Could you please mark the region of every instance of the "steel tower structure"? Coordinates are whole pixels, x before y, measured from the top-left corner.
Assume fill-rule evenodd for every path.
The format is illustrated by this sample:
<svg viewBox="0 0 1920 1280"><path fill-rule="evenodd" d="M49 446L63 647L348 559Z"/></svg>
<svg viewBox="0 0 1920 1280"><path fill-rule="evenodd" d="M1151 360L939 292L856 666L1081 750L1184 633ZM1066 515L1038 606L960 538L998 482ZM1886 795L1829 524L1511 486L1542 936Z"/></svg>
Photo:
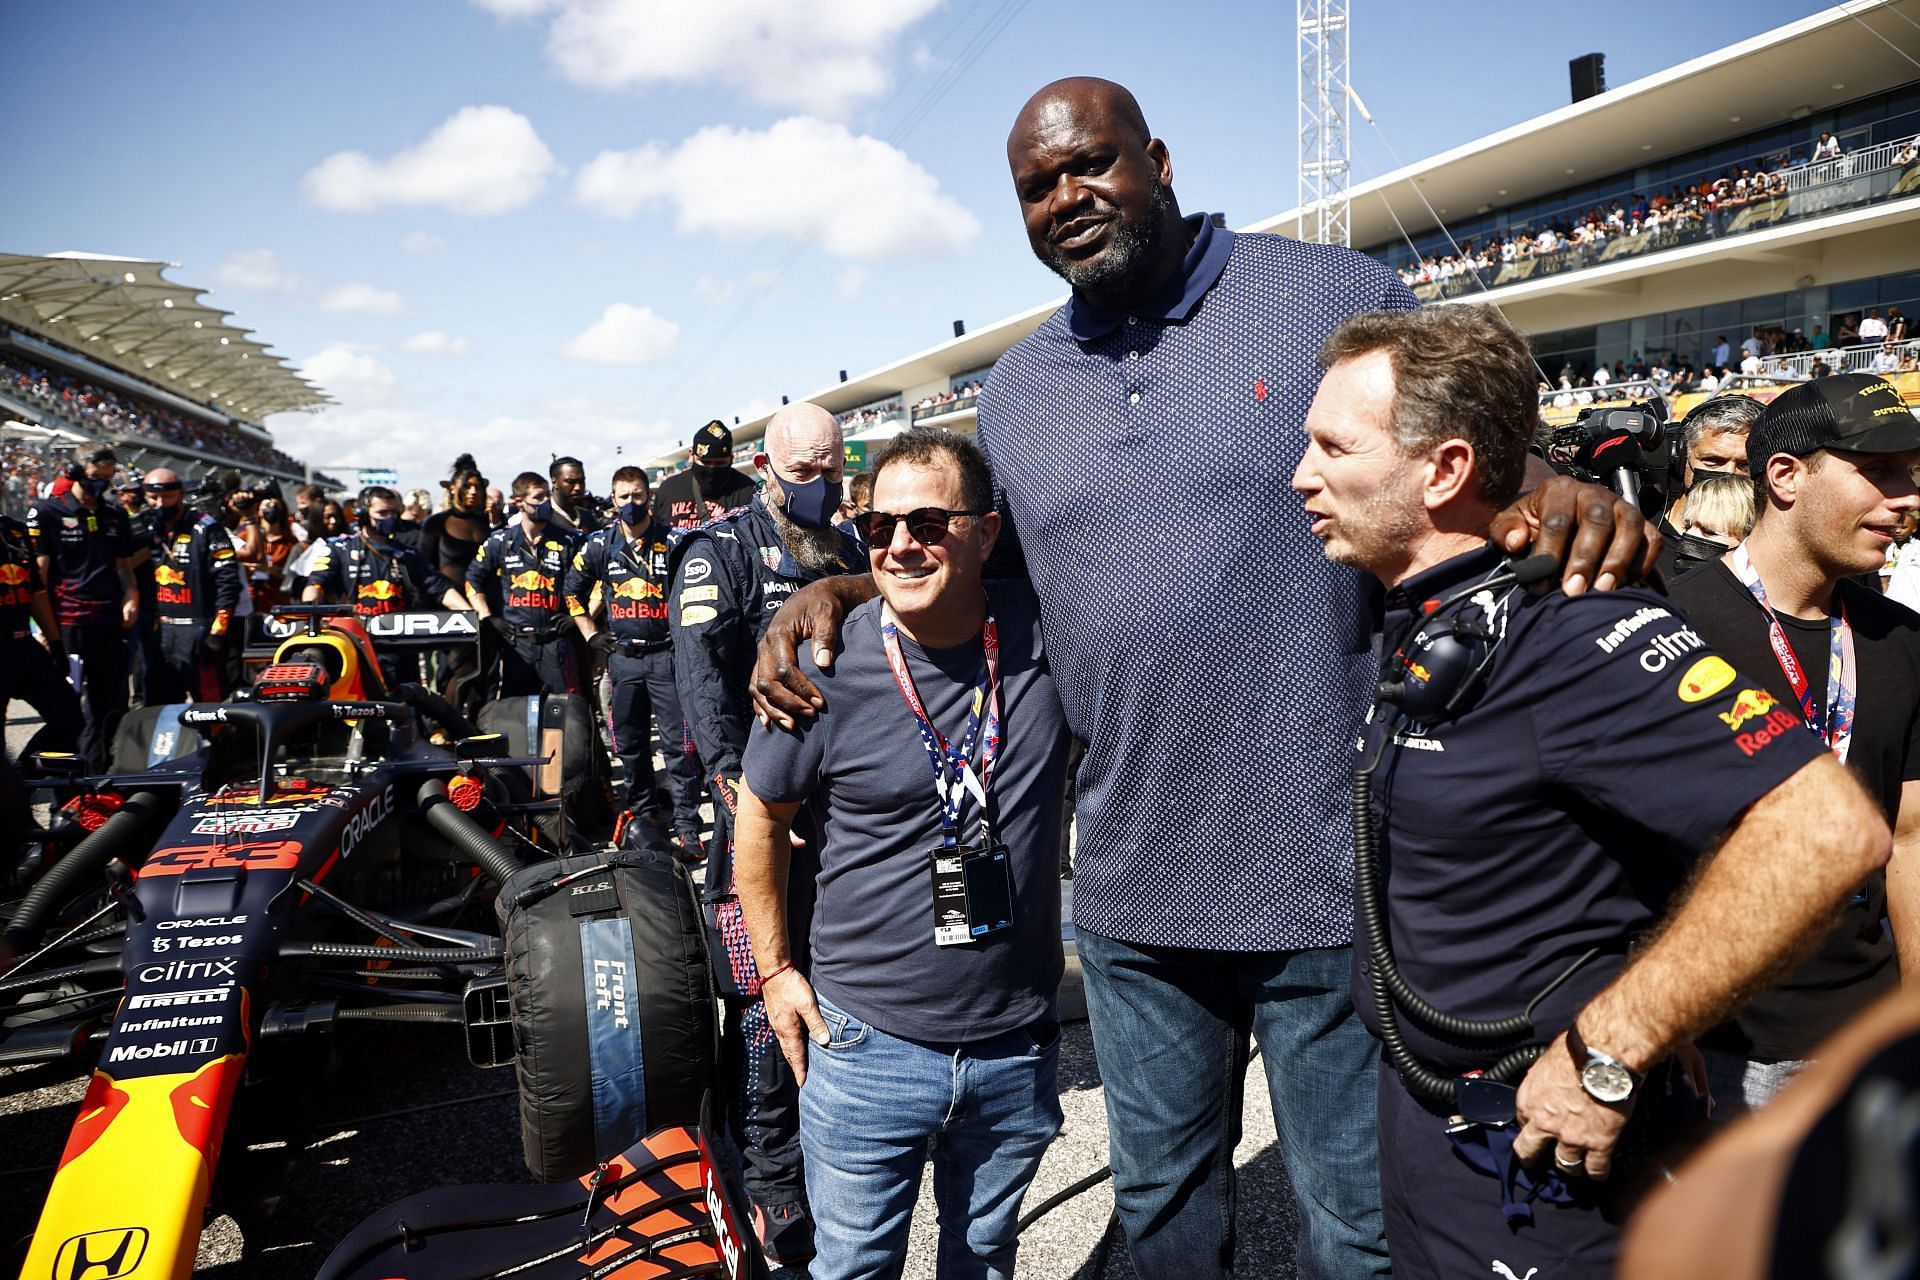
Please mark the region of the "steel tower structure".
<svg viewBox="0 0 1920 1280"><path fill-rule="evenodd" d="M1350 246L1349 21L1349 0L1296 0L1298 31L1298 116L1299 138L1298 177L1299 237L1304 240Z"/></svg>

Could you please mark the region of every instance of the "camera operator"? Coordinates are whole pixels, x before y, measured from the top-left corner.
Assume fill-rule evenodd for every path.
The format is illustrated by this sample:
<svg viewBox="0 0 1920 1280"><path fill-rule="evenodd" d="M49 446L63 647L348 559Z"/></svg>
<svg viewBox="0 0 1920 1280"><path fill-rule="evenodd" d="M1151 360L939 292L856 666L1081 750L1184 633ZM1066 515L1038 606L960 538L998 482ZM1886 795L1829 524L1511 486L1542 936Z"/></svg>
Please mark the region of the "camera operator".
<svg viewBox="0 0 1920 1280"><path fill-rule="evenodd" d="M1780 395L1758 416L1746 440L1758 510L1751 535L1730 554L1673 585L1673 599L1687 610L1704 641L1756 678L1746 728L1777 721L1806 728L1861 780L1897 833L1887 873L1862 885L1816 953L1702 1043L1722 1116L1763 1104L1811 1057L1814 1047L1920 962L1920 685L1920 618L1857 579L1880 568L1903 516L1920 508L1913 472L1920 459L1920 425L1887 380L1856 372L1802 384Z"/></svg>
<svg viewBox="0 0 1920 1280"><path fill-rule="evenodd" d="M1554 572L1544 559L1513 568L1487 538L1494 516L1519 486L1536 412L1527 342L1489 308L1458 307L1355 316L1321 350L1327 370L1307 419L1308 448L1293 478L1328 558L1372 573L1387 587L1383 678L1363 734L1354 795L1358 916L1354 1002L1385 1049L1378 1096L1381 1186L1396 1275L1612 1276L1625 1214L1679 1137L1705 1117L1673 1055L1736 1008L1741 997L1811 946L1842 902L1889 854L1889 830L1862 790L1812 737L1754 711L1760 694L1655 595L1633 590L1572 596L1524 589Z"/></svg>
<svg viewBox="0 0 1920 1280"><path fill-rule="evenodd" d="M1680 474L1668 497L1668 506L1658 525L1666 541L1659 562L1662 575L1669 583L1702 561L1720 553L1702 545L1684 527L1688 496L1694 487L1711 475L1747 474L1746 443L1749 429L1764 407L1760 402L1738 394L1719 395L1697 406L1681 423Z"/></svg>

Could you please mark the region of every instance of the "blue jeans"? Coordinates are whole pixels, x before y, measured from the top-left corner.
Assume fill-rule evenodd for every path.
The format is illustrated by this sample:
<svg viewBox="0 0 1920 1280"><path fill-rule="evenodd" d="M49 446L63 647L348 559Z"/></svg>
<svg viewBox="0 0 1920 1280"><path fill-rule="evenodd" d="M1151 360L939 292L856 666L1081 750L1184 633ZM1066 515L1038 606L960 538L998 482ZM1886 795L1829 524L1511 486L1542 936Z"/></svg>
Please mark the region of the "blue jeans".
<svg viewBox="0 0 1920 1280"><path fill-rule="evenodd" d="M831 1036L827 1046L809 1045L808 1076L800 1091L800 1135L817 1252L807 1271L812 1280L901 1276L922 1171L931 1153L939 1232L937 1275L943 1280L1011 1280L1018 1240L1015 1230L1021 1200L1063 1118L1057 1095L1058 1028L1041 1045L1024 1029L965 1043L929 1043L896 1038L819 999Z"/></svg>
<svg viewBox="0 0 1920 1280"><path fill-rule="evenodd" d="M1352 1011L1349 948L1243 953L1141 946L1080 931L1076 934L1088 1008L1104 1086L1117 1208L1128 1235L1134 1267L1147 1280L1175 1276L1203 1280L1233 1276L1236 1190L1232 1154L1240 1135L1249 1034L1258 1039L1284 1158L1303 1219L1296 1261L1300 1276L1340 1278L1389 1274L1380 1197L1376 1127L1378 1046Z"/></svg>

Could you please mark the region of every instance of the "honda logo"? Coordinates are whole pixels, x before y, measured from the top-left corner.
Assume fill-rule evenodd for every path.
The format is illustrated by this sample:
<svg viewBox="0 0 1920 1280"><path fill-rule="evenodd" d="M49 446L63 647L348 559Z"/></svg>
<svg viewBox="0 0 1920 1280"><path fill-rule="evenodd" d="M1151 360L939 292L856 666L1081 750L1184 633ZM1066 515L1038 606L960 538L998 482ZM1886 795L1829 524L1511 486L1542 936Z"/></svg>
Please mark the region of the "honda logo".
<svg viewBox="0 0 1920 1280"><path fill-rule="evenodd" d="M92 1232L70 1238L62 1244L57 1255L50 1280L114 1280L129 1275L138 1267L147 1246L149 1234L145 1228L131 1227Z"/></svg>

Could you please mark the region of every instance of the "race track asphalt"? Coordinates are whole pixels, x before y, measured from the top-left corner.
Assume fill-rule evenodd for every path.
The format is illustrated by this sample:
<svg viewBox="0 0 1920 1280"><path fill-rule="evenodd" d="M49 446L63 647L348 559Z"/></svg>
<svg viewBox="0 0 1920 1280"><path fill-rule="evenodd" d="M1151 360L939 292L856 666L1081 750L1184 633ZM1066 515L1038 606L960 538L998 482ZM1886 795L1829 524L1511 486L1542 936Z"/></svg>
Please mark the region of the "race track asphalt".
<svg viewBox="0 0 1920 1280"><path fill-rule="evenodd" d="M278 1107L275 1131L230 1136L224 1160L247 1188L279 1191L275 1210L243 1228L230 1216L217 1217L204 1232L196 1273L238 1280L302 1280L313 1275L334 1244L365 1217L395 1199L449 1183L528 1182L521 1156L512 1071L472 1068L454 1028L358 1025L332 1037L331 1065L302 1100ZM0 1244L7 1248L31 1230L83 1087L80 1080L51 1081L31 1069L0 1069ZM1277 1145L1267 1093L1257 1075L1250 1083L1240 1149L1239 1273L1262 1280L1290 1277L1297 1215ZM1106 1164L1106 1124L1098 1066L1086 1023L1074 1021L1063 1029L1060 1074L1066 1125L1048 1153L1025 1203L1030 1208ZM1090 1265L1112 1209L1110 1186L1104 1182L1051 1211L1025 1232L1016 1276L1035 1280L1098 1280ZM933 1280L935 1227L930 1185L923 1182L906 1273L910 1280ZM1104 1277L1134 1278L1123 1238L1113 1248ZM37 722L16 716L7 726L8 746L16 750ZM798 1269L775 1273L777 1280L800 1280Z"/></svg>

